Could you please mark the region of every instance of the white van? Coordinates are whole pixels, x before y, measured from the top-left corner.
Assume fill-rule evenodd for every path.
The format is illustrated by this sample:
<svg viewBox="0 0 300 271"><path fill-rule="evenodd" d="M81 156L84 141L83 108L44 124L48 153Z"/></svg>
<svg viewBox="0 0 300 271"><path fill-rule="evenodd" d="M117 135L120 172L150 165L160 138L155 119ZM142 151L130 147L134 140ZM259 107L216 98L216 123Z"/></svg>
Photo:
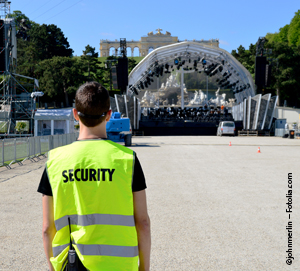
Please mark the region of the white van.
<svg viewBox="0 0 300 271"><path fill-rule="evenodd" d="M231 135L234 136L235 134L235 123L232 121L222 121L221 123L220 121L217 131L217 136L227 135Z"/></svg>

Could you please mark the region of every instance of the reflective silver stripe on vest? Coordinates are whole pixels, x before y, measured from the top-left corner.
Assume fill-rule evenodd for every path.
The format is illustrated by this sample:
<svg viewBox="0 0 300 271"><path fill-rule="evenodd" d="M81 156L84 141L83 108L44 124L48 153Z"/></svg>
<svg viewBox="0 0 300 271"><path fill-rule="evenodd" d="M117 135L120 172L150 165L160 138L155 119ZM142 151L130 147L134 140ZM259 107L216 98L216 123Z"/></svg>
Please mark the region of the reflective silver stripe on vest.
<svg viewBox="0 0 300 271"><path fill-rule="evenodd" d="M53 257L55 257L59 255L65 248L69 246L69 244L65 244L65 245L58 246L56 247L52 247L53 253Z"/></svg>
<svg viewBox="0 0 300 271"><path fill-rule="evenodd" d="M102 245L90 245L76 244L77 247L81 254L85 256L106 256L127 257L135 257L139 255L138 250L138 246L124 246ZM66 244L61 246L53 247L53 256L56 257L67 247L70 245Z"/></svg>
<svg viewBox="0 0 300 271"><path fill-rule="evenodd" d="M123 246L103 245L90 245L76 244L77 247L81 254L87 256L106 256L127 257L134 257L138 256L138 246Z"/></svg>
<svg viewBox="0 0 300 271"><path fill-rule="evenodd" d="M87 215L75 215L65 216L56 220L55 221L56 230L58 231L64 227L69 225L68 222L68 217L70 217L71 224L80 226L101 225L110 225L127 226L131 226L131 227L135 226L134 217L134 216L117 215L105 214L91 214Z"/></svg>

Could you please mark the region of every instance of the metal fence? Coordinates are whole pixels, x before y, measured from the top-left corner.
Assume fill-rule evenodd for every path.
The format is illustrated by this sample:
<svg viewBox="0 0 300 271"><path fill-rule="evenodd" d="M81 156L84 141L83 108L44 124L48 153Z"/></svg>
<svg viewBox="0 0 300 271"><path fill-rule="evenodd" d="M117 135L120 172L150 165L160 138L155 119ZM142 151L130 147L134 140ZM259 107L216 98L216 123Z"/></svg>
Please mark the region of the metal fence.
<svg viewBox="0 0 300 271"><path fill-rule="evenodd" d="M29 159L33 162L40 160L39 156L43 156L47 152L52 149L65 145L69 144L75 141L78 137L78 133L73 133L71 134L55 135L32 137L22 138L18 138L6 139L0 140L0 166L5 166L10 169L10 165L13 163L17 163L21 165L24 161Z"/></svg>

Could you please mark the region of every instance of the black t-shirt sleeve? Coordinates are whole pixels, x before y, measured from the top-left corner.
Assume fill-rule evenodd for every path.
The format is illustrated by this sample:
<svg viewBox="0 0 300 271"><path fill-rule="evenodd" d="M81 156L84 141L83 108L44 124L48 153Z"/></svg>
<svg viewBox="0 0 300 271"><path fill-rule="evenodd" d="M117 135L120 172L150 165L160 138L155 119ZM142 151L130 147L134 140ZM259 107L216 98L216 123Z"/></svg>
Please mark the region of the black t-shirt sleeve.
<svg viewBox="0 0 300 271"><path fill-rule="evenodd" d="M133 177L132 188L132 192L137 192L143 190L147 188L145 179L143 171L140 163L135 153L135 159L134 170Z"/></svg>
<svg viewBox="0 0 300 271"><path fill-rule="evenodd" d="M147 188L144 174L140 163L136 155L135 156L135 160L133 176L132 187L132 192L137 192L143 190ZM51 186L49 181L47 172L45 168L41 178L39 186L37 191L45 195L49 196L53 196Z"/></svg>
<svg viewBox="0 0 300 271"><path fill-rule="evenodd" d="M45 195L49 196L53 196L52 191L52 190L48 177L47 173L46 168L45 168L41 178L39 186L37 191Z"/></svg>

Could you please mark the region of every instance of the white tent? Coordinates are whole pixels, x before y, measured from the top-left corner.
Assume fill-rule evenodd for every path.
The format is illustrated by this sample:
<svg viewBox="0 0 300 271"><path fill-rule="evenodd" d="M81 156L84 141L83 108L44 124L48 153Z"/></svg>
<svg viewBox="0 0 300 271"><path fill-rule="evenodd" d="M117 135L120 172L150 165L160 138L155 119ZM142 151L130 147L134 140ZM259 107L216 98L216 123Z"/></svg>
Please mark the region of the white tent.
<svg viewBox="0 0 300 271"><path fill-rule="evenodd" d="M35 123L35 128L34 130L35 136L52 135L61 134L74 133L74 118L72 108L68 108L66 109L40 109L36 111L34 119Z"/></svg>

